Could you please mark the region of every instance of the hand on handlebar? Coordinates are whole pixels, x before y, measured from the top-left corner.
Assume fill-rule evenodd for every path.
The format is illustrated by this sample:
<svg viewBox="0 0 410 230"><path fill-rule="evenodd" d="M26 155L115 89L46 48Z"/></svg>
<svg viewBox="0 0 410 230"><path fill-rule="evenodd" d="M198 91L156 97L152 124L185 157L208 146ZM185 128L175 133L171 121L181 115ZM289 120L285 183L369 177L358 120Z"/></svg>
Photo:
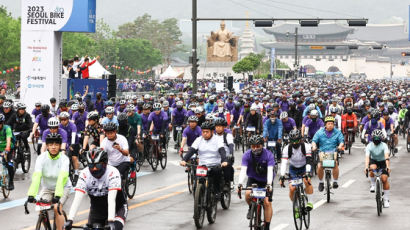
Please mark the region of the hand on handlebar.
<svg viewBox="0 0 410 230"><path fill-rule="evenodd" d="M286 177L282 176L279 178L279 182L280 186L284 188L286 186L284 184L285 178Z"/></svg>
<svg viewBox="0 0 410 230"><path fill-rule="evenodd" d="M67 220L64 225L63 228L65 230L71 230L72 229L73 221L74 220Z"/></svg>
<svg viewBox="0 0 410 230"><path fill-rule="evenodd" d="M221 167L225 167L228 166L228 162L222 162L221 165Z"/></svg>
<svg viewBox="0 0 410 230"><path fill-rule="evenodd" d="M186 163L183 159L180 163L181 166L186 166Z"/></svg>

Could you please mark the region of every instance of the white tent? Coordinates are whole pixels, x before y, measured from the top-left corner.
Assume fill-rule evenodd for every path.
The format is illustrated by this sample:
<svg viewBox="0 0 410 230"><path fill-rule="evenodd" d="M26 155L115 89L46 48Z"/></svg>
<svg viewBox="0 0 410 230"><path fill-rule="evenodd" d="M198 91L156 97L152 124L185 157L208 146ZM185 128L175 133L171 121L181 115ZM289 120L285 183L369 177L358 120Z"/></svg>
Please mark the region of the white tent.
<svg viewBox="0 0 410 230"><path fill-rule="evenodd" d="M89 74L90 78L101 78L103 74L104 75L107 75L112 74L102 66L98 60L94 63L94 64L89 67Z"/></svg>
<svg viewBox="0 0 410 230"><path fill-rule="evenodd" d="M160 80L175 79L177 78L179 74L170 66L166 69L166 71L160 75Z"/></svg>

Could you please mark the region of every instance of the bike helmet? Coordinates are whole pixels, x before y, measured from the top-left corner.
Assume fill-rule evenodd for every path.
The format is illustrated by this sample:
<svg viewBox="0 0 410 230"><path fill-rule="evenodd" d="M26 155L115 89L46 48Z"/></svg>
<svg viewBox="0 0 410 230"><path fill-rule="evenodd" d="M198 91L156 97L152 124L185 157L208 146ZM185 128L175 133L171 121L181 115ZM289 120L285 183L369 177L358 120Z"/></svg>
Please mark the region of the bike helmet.
<svg viewBox="0 0 410 230"><path fill-rule="evenodd" d="M99 115L98 112L94 111L93 111L89 113L88 112L87 119L90 120L97 120L99 119Z"/></svg>
<svg viewBox="0 0 410 230"><path fill-rule="evenodd" d="M275 108L279 108L279 104L275 102L275 103L272 104L272 107Z"/></svg>
<svg viewBox="0 0 410 230"><path fill-rule="evenodd" d="M388 116L389 114L390 116L389 111L386 111L386 110L382 112L383 117L384 116Z"/></svg>
<svg viewBox="0 0 410 230"><path fill-rule="evenodd" d="M377 110L373 110L371 113L371 118L378 119L379 119L380 115L380 112Z"/></svg>
<svg viewBox="0 0 410 230"><path fill-rule="evenodd" d="M113 114L114 112L114 107L108 106L110 107L105 108L105 113L108 114Z"/></svg>
<svg viewBox="0 0 410 230"><path fill-rule="evenodd" d="M48 122L48 126L49 128L53 128L58 127L60 123L58 119L55 117L53 117L49 119Z"/></svg>
<svg viewBox="0 0 410 230"><path fill-rule="evenodd" d="M373 131L371 135L373 140L379 140L383 139L384 136L382 130L378 129L377 129L373 130Z"/></svg>
<svg viewBox="0 0 410 230"><path fill-rule="evenodd" d="M150 100L151 98L152 97L148 94L145 94L144 96L144 100Z"/></svg>
<svg viewBox="0 0 410 230"><path fill-rule="evenodd" d="M215 127L213 122L211 121L206 121L201 125L201 129L203 130L207 129L208 130L214 130Z"/></svg>
<svg viewBox="0 0 410 230"><path fill-rule="evenodd" d="M280 115L280 119L284 119L288 118L288 113L286 112L282 112Z"/></svg>
<svg viewBox="0 0 410 230"><path fill-rule="evenodd" d="M181 101L177 101L176 104L177 109L178 108L182 108L183 106L183 102Z"/></svg>
<svg viewBox="0 0 410 230"><path fill-rule="evenodd" d="M215 126L227 126L227 123L225 119L223 118L217 118L214 122Z"/></svg>
<svg viewBox="0 0 410 230"><path fill-rule="evenodd" d="M162 104L163 107L169 107L169 103L166 99Z"/></svg>
<svg viewBox="0 0 410 230"><path fill-rule="evenodd" d="M193 115L188 118L188 122L198 122L199 120L197 116Z"/></svg>
<svg viewBox="0 0 410 230"><path fill-rule="evenodd" d="M162 106L160 103L154 103L153 108L155 110L161 110Z"/></svg>
<svg viewBox="0 0 410 230"><path fill-rule="evenodd" d="M72 112L73 111L77 111L79 109L79 105L76 103L77 104L73 104L71 107Z"/></svg>
<svg viewBox="0 0 410 230"><path fill-rule="evenodd" d="M325 125L327 122L333 122L334 123L335 122L335 118L332 116L326 116L324 121Z"/></svg>
<svg viewBox="0 0 410 230"><path fill-rule="evenodd" d="M119 104L121 105L125 105L126 104L126 100L120 100Z"/></svg>
<svg viewBox="0 0 410 230"><path fill-rule="evenodd" d="M109 100L105 102L105 106L109 107L107 106L113 106L113 101Z"/></svg>
<svg viewBox="0 0 410 230"><path fill-rule="evenodd" d="M316 109L316 105L312 103L310 105L309 103L308 110L312 110L311 111Z"/></svg>
<svg viewBox="0 0 410 230"><path fill-rule="evenodd" d="M195 114L199 114L203 112L204 111L202 107L199 107L195 108L195 112L194 110Z"/></svg>
<svg viewBox="0 0 410 230"><path fill-rule="evenodd" d="M249 140L249 144L252 145L262 145L264 144L264 140L263 136L259 135L252 135Z"/></svg>
<svg viewBox="0 0 410 230"><path fill-rule="evenodd" d="M62 136L58 133L49 133L46 137L46 144L55 143L62 144Z"/></svg>
<svg viewBox="0 0 410 230"><path fill-rule="evenodd" d="M330 110L331 113L338 113L338 108L336 107L331 107Z"/></svg>
<svg viewBox="0 0 410 230"><path fill-rule="evenodd" d="M145 103L143 106L143 110L149 110L151 107L152 106L148 103Z"/></svg>
<svg viewBox="0 0 410 230"><path fill-rule="evenodd" d="M61 112L59 115L60 118L69 118L70 116L68 112Z"/></svg>
<svg viewBox="0 0 410 230"><path fill-rule="evenodd" d="M36 102L35 105L35 107L38 107L42 105L41 102Z"/></svg>
<svg viewBox="0 0 410 230"><path fill-rule="evenodd" d="M214 121L214 117L212 113L210 113L206 115L205 119L208 121Z"/></svg>
<svg viewBox="0 0 410 230"><path fill-rule="evenodd" d="M310 113L311 118L313 115L313 117L317 117L319 115L318 111L314 109L315 110L311 110Z"/></svg>
<svg viewBox="0 0 410 230"><path fill-rule="evenodd" d="M3 108L11 108L12 107L12 103L8 101L5 101L3 104Z"/></svg>
<svg viewBox="0 0 410 230"><path fill-rule="evenodd" d="M119 121L123 121L128 120L128 117L126 113L121 113L117 116L117 120Z"/></svg>
<svg viewBox="0 0 410 230"><path fill-rule="evenodd" d="M129 104L128 106L127 104L126 111L129 112L131 111L131 112L135 111L135 106L133 104Z"/></svg>
<svg viewBox="0 0 410 230"><path fill-rule="evenodd" d="M117 129L117 128L116 124L112 122L109 122L103 125L104 132L105 131L116 131Z"/></svg>
<svg viewBox="0 0 410 230"><path fill-rule="evenodd" d="M106 163L108 163L108 155L106 151L99 147L97 147L87 152L86 157L87 155L87 160L88 164Z"/></svg>
<svg viewBox="0 0 410 230"><path fill-rule="evenodd" d="M17 105L16 106L18 110L22 109L26 109L26 105L23 103L17 103Z"/></svg>
<svg viewBox="0 0 410 230"><path fill-rule="evenodd" d="M258 106L257 106L254 104L253 104L250 109L251 111L254 110L252 111L257 111L258 110Z"/></svg>
<svg viewBox="0 0 410 230"><path fill-rule="evenodd" d="M294 129L290 131L289 134L289 139L292 140L300 140L301 138L301 133L298 129Z"/></svg>

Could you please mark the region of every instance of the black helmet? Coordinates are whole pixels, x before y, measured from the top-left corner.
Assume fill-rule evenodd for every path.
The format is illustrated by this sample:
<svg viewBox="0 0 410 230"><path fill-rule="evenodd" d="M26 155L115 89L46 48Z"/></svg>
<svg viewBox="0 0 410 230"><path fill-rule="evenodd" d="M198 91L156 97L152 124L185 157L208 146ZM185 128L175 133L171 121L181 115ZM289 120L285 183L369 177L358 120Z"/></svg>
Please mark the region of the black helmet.
<svg viewBox="0 0 410 230"><path fill-rule="evenodd" d="M389 115L389 111L385 111L387 110L383 111L382 115L383 113L383 116L387 115L388 116Z"/></svg>
<svg viewBox="0 0 410 230"><path fill-rule="evenodd" d="M53 143L57 143L61 144L62 142L62 138L60 134L58 133L49 133L46 137L46 144Z"/></svg>
<svg viewBox="0 0 410 230"><path fill-rule="evenodd" d="M217 118L214 122L215 126L227 126L227 123L225 119L223 118Z"/></svg>
<svg viewBox="0 0 410 230"><path fill-rule="evenodd" d="M299 130L298 129L294 129L290 131L289 134L289 139L292 140L300 140L301 138L301 134Z"/></svg>
<svg viewBox="0 0 410 230"><path fill-rule="evenodd" d="M86 155L88 164L90 165L100 163L108 163L108 155L106 151L99 147L97 147L89 151L88 151Z"/></svg>
<svg viewBox="0 0 410 230"><path fill-rule="evenodd" d="M117 129L117 128L116 124L112 122L108 122L106 125L105 123L103 127L104 131L116 131Z"/></svg>
<svg viewBox="0 0 410 230"><path fill-rule="evenodd" d="M210 130L214 130L215 126L214 128L214 123L211 121L204 121L206 122L202 123L201 128L202 130L206 129Z"/></svg>
<svg viewBox="0 0 410 230"><path fill-rule="evenodd" d="M59 108L62 108L67 107L67 101L61 101L59 104Z"/></svg>
<svg viewBox="0 0 410 230"><path fill-rule="evenodd" d="M44 113L48 113L50 109L50 106L47 104L43 104L41 107L41 112Z"/></svg>
<svg viewBox="0 0 410 230"><path fill-rule="evenodd" d="M262 145L264 144L264 140L263 136L259 135L252 135L249 140L250 145Z"/></svg>
<svg viewBox="0 0 410 230"><path fill-rule="evenodd" d="M119 121L123 121L128 120L128 117L126 113L121 113L117 116L117 120Z"/></svg>

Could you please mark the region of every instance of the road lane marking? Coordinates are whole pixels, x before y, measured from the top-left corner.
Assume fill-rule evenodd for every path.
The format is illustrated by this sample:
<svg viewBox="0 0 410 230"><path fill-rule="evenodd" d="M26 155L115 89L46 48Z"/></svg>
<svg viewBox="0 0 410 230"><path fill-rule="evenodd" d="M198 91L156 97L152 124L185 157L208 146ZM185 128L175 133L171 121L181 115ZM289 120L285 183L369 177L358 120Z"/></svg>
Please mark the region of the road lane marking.
<svg viewBox="0 0 410 230"><path fill-rule="evenodd" d="M363 146L357 146L353 145L352 148L354 148L363 149L367 147Z"/></svg>
<svg viewBox="0 0 410 230"><path fill-rule="evenodd" d="M347 188L357 180L354 179L352 179L346 182L346 183L342 185L342 188Z"/></svg>
<svg viewBox="0 0 410 230"><path fill-rule="evenodd" d="M325 199L323 199L317 202L313 205L313 210L318 208L322 205L327 202Z"/></svg>
<svg viewBox="0 0 410 230"><path fill-rule="evenodd" d="M20 199L14 200L6 202L0 204L0 211L5 210L16 207L21 206L24 204L27 199L28 198L22 198ZM153 174L153 172L138 172L137 175L137 177L142 177L148 175ZM71 192L72 194L74 190L72 190ZM185 181L184 183L186 183Z"/></svg>
<svg viewBox="0 0 410 230"><path fill-rule="evenodd" d="M289 224L282 224L284 223L280 224L274 228L272 229L275 230L281 230L289 226Z"/></svg>

